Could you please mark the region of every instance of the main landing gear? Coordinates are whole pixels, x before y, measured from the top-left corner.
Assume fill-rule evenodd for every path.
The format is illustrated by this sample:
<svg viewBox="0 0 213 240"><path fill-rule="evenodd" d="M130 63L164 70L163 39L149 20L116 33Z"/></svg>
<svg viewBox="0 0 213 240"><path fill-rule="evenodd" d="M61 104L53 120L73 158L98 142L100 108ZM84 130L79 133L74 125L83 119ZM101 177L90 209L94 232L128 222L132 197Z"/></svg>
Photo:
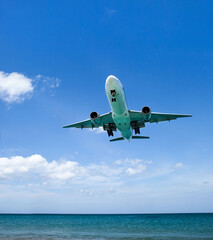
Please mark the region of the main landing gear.
<svg viewBox="0 0 213 240"><path fill-rule="evenodd" d="M137 127L135 129L134 127L135 133L136 134L140 134L140 129L141 128Z"/></svg>
<svg viewBox="0 0 213 240"><path fill-rule="evenodd" d="M113 136L113 132L112 129L111 129L107 130L107 132L109 137L112 136Z"/></svg>

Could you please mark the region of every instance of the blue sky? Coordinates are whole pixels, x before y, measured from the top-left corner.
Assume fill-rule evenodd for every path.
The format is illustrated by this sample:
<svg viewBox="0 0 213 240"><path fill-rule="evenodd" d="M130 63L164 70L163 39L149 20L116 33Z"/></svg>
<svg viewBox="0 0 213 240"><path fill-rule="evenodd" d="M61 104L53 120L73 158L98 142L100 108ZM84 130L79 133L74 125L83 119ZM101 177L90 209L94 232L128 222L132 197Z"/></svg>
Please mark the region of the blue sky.
<svg viewBox="0 0 213 240"><path fill-rule="evenodd" d="M213 36L212 32L213 20L213 1L18 1L1 1L0 32L0 137L0 212L51 212L74 213L118 213L175 212L213 212L213 206L213 158L213 114L212 110L213 96ZM62 129L63 125L86 119L93 110L101 114L111 111L106 97L104 87L107 76L112 74L119 78L124 86L129 109L139 110L147 104L154 112L163 112L192 114L193 118L155 124L149 124L141 131L143 135L150 136L150 140L110 143L107 134L96 130Z"/></svg>

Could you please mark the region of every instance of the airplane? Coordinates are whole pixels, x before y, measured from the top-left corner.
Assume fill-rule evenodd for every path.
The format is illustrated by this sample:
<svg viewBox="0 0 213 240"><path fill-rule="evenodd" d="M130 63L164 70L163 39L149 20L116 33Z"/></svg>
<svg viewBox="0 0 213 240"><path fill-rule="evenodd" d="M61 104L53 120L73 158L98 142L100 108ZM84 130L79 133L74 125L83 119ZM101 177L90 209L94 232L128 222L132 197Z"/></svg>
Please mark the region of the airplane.
<svg viewBox="0 0 213 240"><path fill-rule="evenodd" d="M124 140L130 141L132 139L147 139L150 137L144 136L133 136L133 131L135 134L140 134L140 128L144 128L146 123L157 123L163 121L167 121L174 120L178 118L188 117L192 117L192 115L184 114L172 114L151 112L151 110L148 106L144 106L141 111L134 111L128 109L125 96L124 89L119 79L112 75L107 77L105 85L105 91L111 107L111 112L101 115L94 111L90 115L90 119L62 127L65 128L70 128L74 127L83 129L84 128L97 128L101 127L107 132L109 137L113 136L113 132L119 130L122 136L122 137L111 139L110 142Z"/></svg>

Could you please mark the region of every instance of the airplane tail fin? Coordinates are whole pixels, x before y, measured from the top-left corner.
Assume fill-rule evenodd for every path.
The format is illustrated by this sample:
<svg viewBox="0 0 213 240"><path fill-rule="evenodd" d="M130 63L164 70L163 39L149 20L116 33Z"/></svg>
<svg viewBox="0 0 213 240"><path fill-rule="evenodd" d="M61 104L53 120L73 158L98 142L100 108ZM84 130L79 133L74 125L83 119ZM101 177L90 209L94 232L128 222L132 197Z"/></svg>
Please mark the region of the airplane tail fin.
<svg viewBox="0 0 213 240"><path fill-rule="evenodd" d="M145 136L132 136L132 139L148 139L151 137ZM120 138L111 139L110 142L118 141L123 140L125 139L122 137L118 137Z"/></svg>

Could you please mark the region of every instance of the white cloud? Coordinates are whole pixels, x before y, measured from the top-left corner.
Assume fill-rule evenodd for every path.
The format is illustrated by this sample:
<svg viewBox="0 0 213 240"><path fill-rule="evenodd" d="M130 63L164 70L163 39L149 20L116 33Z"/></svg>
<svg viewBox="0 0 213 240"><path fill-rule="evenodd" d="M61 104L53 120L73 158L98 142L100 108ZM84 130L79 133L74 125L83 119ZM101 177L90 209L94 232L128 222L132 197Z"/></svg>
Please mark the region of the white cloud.
<svg viewBox="0 0 213 240"><path fill-rule="evenodd" d="M42 92L46 90L46 89L50 89L51 95L54 95L53 89L58 88L60 85L60 79L52 77L44 76L40 74L34 77L30 78L26 76L23 74L15 72L10 73L6 73L2 71L0 71L0 99L7 103L11 104L12 103L19 103L32 96L32 95L35 91L36 90Z"/></svg>
<svg viewBox="0 0 213 240"><path fill-rule="evenodd" d="M32 79L31 79L27 77L22 74L15 72L9 74L2 71L0 71L0 99L8 103L19 102L21 102L27 98L33 92L34 88L32 84Z"/></svg>
<svg viewBox="0 0 213 240"><path fill-rule="evenodd" d="M91 181L98 182L105 182L109 177L109 179L120 176L127 175L131 176L132 175L139 174L146 170L146 166L140 163L143 161L139 159L127 159L111 165L108 165L104 163L96 164L90 164L85 166L81 165L76 161L71 161L64 159L58 161L52 160L54 161L49 162L44 158L40 155L36 154L28 157L19 156L15 156L8 158L4 157L0 158L0 178L10 180L26 178L33 180L34 178L39 179L42 183L48 181L62 181L86 179Z"/></svg>
<svg viewBox="0 0 213 240"><path fill-rule="evenodd" d="M119 160L115 161L115 164L121 165L122 164L129 165L127 164L131 165L136 166L141 163L148 164L152 164L152 161L140 159L135 158L137 159L131 159L127 158L124 160Z"/></svg>
<svg viewBox="0 0 213 240"><path fill-rule="evenodd" d="M139 174L145 171L147 167L144 163L149 164L153 163L151 162L153 161L147 161L140 159L128 159L128 158L124 160L118 160L114 163L117 165L121 166L121 167L126 174L130 176L134 175Z"/></svg>
<svg viewBox="0 0 213 240"><path fill-rule="evenodd" d="M126 170L125 172L129 175L131 175L129 176L141 173L146 170L146 166L145 166L141 164L140 165L139 164L137 168L131 168L131 167L127 169Z"/></svg>
<svg viewBox="0 0 213 240"><path fill-rule="evenodd" d="M179 168L183 167L183 165L180 161L179 163L175 164L175 168Z"/></svg>
<svg viewBox="0 0 213 240"><path fill-rule="evenodd" d="M59 78L55 77L43 76L45 75L38 74L34 79L36 87L41 91L43 92L44 91L47 89L50 89L51 91L55 88L58 88L60 85L61 80Z"/></svg>
<svg viewBox="0 0 213 240"><path fill-rule="evenodd" d="M119 160L114 163L121 166L122 166L122 167L126 174L130 176L142 173L143 172L146 170L146 166L147 165L141 164L145 162L150 164L153 162L149 161L145 161L140 159L127 159L123 160Z"/></svg>
<svg viewBox="0 0 213 240"><path fill-rule="evenodd" d="M102 128L104 127L100 127L98 128L88 129L88 131L91 131L95 133L95 134L99 134L107 132Z"/></svg>
<svg viewBox="0 0 213 240"><path fill-rule="evenodd" d="M37 154L27 157L18 156L14 156L10 158L0 158L0 178L13 178L19 176L19 178L23 174L31 173L34 174L39 175L40 177L52 179L65 180L79 176L83 176L85 170L82 166L81 168L78 163L74 161L68 161L64 160L48 162L47 160L40 155Z"/></svg>

